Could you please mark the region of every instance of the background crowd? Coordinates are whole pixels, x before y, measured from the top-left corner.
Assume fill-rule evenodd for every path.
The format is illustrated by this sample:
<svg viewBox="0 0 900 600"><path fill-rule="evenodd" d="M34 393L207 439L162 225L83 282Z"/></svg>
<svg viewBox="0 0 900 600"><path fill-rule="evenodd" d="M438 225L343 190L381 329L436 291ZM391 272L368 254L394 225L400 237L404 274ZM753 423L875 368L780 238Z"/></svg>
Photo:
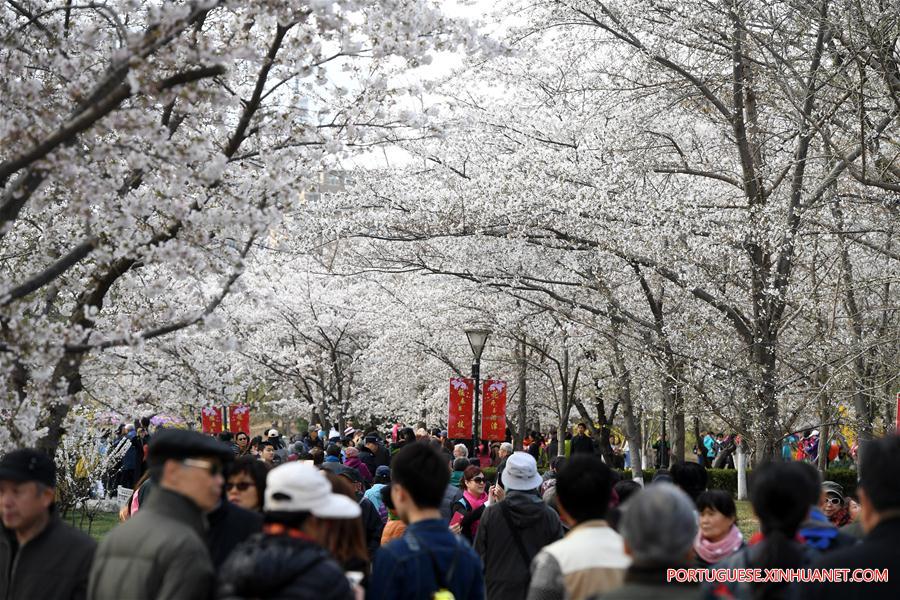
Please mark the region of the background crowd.
<svg viewBox="0 0 900 600"><path fill-rule="evenodd" d="M56 466L48 456L33 448L10 451L0 459L0 512L5 530L0 543L0 598L88 598L100 600L183 598L448 598L549 600L607 598L896 598L900 591L898 582L855 584L722 583L717 585L668 582L668 569L693 567L758 568L850 567L888 569L900 566L894 543L900 533L900 437L892 436L869 442L861 456L859 485L853 496L804 461L765 462L753 470L750 480L751 501L760 529L747 539L738 527L737 508L730 492L708 488L707 464L714 465L729 447L710 431L704 459L658 469L647 485L628 479L603 461L582 423L565 442L565 456L547 457L555 439L532 434L525 451L514 451L510 442L472 447L450 440L444 431L397 427L384 435L347 426L341 431L314 428L287 440L273 427L257 438L245 432L214 437L186 430L124 427L112 443L129 445L114 481L134 490L120 512L122 523L97 543L61 521L54 511Z"/></svg>

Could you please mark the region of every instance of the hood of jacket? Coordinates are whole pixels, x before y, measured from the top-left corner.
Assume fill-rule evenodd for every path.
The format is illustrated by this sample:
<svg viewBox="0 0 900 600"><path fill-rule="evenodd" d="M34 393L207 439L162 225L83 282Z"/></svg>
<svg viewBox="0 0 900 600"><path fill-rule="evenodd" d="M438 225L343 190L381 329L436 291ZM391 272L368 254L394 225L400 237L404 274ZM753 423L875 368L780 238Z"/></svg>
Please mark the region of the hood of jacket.
<svg viewBox="0 0 900 600"><path fill-rule="evenodd" d="M516 490L512 490L507 493L506 499L503 501L508 506L509 512L514 525L520 528L526 528L531 527L546 518L546 513L549 509L539 496L531 492L525 492Z"/></svg>
<svg viewBox="0 0 900 600"><path fill-rule="evenodd" d="M227 584L229 593L236 596L251 598L277 596L278 592L289 586L299 578L314 576L318 565L328 560L330 556L323 548L312 542L288 537L258 534L234 550L226 563L227 572L223 578Z"/></svg>

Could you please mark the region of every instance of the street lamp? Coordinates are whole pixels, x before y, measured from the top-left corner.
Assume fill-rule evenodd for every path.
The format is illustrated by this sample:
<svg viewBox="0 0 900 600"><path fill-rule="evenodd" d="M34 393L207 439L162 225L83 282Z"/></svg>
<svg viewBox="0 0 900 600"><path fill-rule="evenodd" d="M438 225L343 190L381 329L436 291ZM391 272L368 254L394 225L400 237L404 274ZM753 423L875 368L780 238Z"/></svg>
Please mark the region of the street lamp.
<svg viewBox="0 0 900 600"><path fill-rule="evenodd" d="M474 398L473 433L473 453L473 457L478 447L478 428L480 385L480 361L487 339L492 332L491 330L478 328L465 329L465 332L474 356L474 361L472 365L472 377L475 381Z"/></svg>

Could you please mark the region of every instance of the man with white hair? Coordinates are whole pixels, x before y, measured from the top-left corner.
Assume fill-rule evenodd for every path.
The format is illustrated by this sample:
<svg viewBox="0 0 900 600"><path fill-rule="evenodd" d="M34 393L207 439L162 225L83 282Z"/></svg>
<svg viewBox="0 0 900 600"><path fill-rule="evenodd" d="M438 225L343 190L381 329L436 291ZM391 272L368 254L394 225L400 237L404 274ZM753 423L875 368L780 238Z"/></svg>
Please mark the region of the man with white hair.
<svg viewBox="0 0 900 600"><path fill-rule="evenodd" d="M497 468L497 482L502 488L502 475L505 468L508 457L512 455L514 451L513 445L509 442L505 442L500 445L498 452L498 457L500 461Z"/></svg>
<svg viewBox="0 0 900 600"><path fill-rule="evenodd" d="M455 444L453 452L453 456L454 460L458 458L468 458L468 448L463 444Z"/></svg>
<svg viewBox="0 0 900 600"><path fill-rule="evenodd" d="M701 591L697 583L667 582L667 569L689 568L693 559L693 545L698 529L695 505L685 493L670 483L658 482L637 493L627 502L620 526L625 551L631 558L632 564L626 571L624 585L602 596L604 600L632 600L640 598L665 598L669 600L693 600L701 597Z"/></svg>

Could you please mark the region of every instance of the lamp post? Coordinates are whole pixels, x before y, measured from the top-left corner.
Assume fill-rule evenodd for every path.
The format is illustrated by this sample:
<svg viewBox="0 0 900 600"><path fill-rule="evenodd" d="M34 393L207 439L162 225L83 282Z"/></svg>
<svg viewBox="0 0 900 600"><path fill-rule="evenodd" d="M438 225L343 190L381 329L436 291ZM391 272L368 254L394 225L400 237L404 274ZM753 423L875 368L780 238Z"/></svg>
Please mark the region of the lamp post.
<svg viewBox="0 0 900 600"><path fill-rule="evenodd" d="M474 398L473 431L473 441L472 454L473 458L479 445L478 440L480 384L480 361L487 339L492 332L490 329L483 329L473 328L464 330L467 337L474 356L474 360L472 366L472 377L475 381Z"/></svg>

